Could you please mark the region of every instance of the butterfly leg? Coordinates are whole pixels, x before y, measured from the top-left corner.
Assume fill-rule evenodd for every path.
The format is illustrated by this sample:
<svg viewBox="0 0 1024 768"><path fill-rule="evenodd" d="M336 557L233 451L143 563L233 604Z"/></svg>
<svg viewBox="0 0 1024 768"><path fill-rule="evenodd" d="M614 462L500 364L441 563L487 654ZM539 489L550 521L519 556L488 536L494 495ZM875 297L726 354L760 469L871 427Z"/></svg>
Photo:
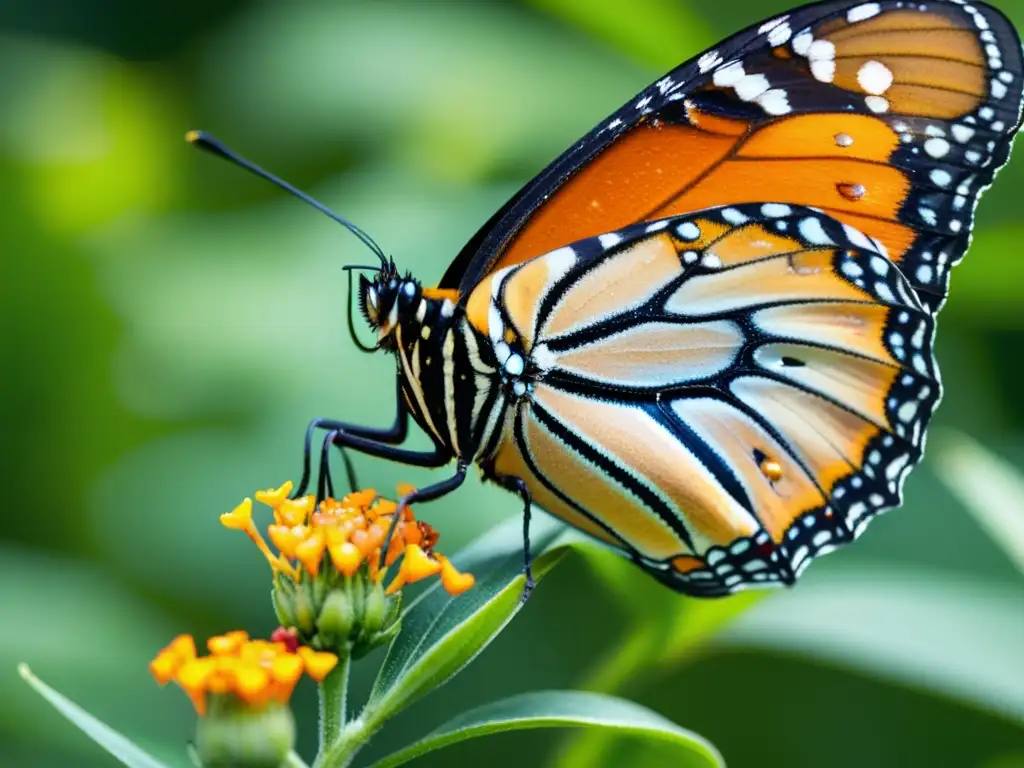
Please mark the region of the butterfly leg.
<svg viewBox="0 0 1024 768"><path fill-rule="evenodd" d="M465 479L468 465L460 461L457 467L456 472L452 477L421 489L417 489L399 499L392 521L382 545L379 565L383 569L393 534L404 512L411 504L420 502L431 501L446 495L461 486Z"/></svg>
<svg viewBox="0 0 1024 768"><path fill-rule="evenodd" d="M523 502L523 532L524 566L525 583L521 597L521 601L525 602L535 586L532 570L532 557L530 539L530 526L532 514L532 499L529 489L524 481L519 477L500 475L492 475L491 479L504 488L517 494Z"/></svg>
<svg viewBox="0 0 1024 768"><path fill-rule="evenodd" d="M320 464L317 492L318 500L334 495L333 482L330 476L329 452L332 445L344 452L347 447L373 457L387 459L403 465L436 468L446 464L453 458L450 450L436 444L432 451L418 451L406 449L353 434L346 429L332 429L325 437L321 445ZM305 493L307 482L296 497Z"/></svg>
<svg viewBox="0 0 1024 768"><path fill-rule="evenodd" d="M341 431L390 445L396 445L404 441L408 431L408 414L401 397L401 382L400 377L397 381L397 391L396 395L397 411L393 424L386 428L372 428L326 418L316 418L309 422L305 433L303 459L303 472L300 480L292 497L297 498L305 494L311 479L311 462L313 438L317 430ZM351 490L357 490L359 486L351 459L344 447L339 445L345 465L346 473Z"/></svg>

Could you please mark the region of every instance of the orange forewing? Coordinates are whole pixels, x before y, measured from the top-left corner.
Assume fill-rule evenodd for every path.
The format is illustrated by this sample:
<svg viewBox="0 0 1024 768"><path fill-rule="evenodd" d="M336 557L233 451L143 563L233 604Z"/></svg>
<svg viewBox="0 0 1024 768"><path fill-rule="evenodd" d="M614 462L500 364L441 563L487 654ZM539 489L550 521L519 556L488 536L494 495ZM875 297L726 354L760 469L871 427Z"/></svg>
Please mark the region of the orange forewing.
<svg viewBox="0 0 1024 768"><path fill-rule="evenodd" d="M888 163L899 144L898 134L883 120L871 114L833 113L792 114L753 123L709 113L690 100L683 103L686 122L670 123L653 116L642 120L581 168L533 213L491 268L510 266L571 242L638 223L715 206L765 201L816 206L882 242L897 263L918 235L914 228L898 221L912 183L906 172ZM857 93L860 65L867 61L879 61L891 70L895 80L886 93L890 113L949 119L975 110L987 94L985 55L975 33L944 14L909 10L888 12L854 25L840 17L819 27L814 37L835 44L836 71L833 84Z"/></svg>

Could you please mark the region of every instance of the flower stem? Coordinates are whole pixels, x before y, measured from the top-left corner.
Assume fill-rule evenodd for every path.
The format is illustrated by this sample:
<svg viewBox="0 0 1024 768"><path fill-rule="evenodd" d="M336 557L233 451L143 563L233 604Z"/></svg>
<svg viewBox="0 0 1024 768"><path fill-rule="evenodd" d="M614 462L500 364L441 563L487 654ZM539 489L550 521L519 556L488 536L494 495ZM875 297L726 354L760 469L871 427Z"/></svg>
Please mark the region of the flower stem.
<svg viewBox="0 0 1024 768"><path fill-rule="evenodd" d="M346 723L347 716L346 709L351 659L350 654L339 654L337 665L319 685L319 751L315 764L319 765L324 757L339 739Z"/></svg>
<svg viewBox="0 0 1024 768"><path fill-rule="evenodd" d="M313 768L347 768L351 764L355 757L379 726L369 723L361 717L352 720L342 730L337 740L328 748L321 751L314 764Z"/></svg>
<svg viewBox="0 0 1024 768"><path fill-rule="evenodd" d="M283 764L282 763L283 768L308 768L307 764L302 759L299 755L292 751L287 755Z"/></svg>

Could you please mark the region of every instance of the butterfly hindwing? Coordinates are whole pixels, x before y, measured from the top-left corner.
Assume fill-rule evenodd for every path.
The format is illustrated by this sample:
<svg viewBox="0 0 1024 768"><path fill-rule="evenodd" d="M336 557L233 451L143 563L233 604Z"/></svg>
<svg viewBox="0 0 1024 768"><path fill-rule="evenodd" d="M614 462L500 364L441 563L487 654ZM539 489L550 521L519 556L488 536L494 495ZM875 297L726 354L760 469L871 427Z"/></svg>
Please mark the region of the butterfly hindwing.
<svg viewBox="0 0 1024 768"><path fill-rule="evenodd" d="M535 380L527 396L509 411L510 430L491 461L490 472L523 478L540 505L635 558L660 579L693 594L723 594L751 584L790 583L815 555L855 538L875 514L899 504L903 477L920 458L926 425L941 391L931 351L935 321L877 241L815 209L771 203L729 206L632 226L578 242L492 274L471 296L469 318L481 333L520 349Z"/></svg>
<svg viewBox="0 0 1024 768"><path fill-rule="evenodd" d="M919 3L885 0L878 2L824 2L800 8L743 31L666 75L634 98L554 162L515 197L471 240L447 273L441 285L468 294L487 273L598 234L707 207L767 200L818 207L877 240L890 260L900 267L923 303L934 314L948 291L949 270L966 252L976 200L1005 161L1021 120L1022 58L1018 35L999 12L981 3L940 0Z"/></svg>

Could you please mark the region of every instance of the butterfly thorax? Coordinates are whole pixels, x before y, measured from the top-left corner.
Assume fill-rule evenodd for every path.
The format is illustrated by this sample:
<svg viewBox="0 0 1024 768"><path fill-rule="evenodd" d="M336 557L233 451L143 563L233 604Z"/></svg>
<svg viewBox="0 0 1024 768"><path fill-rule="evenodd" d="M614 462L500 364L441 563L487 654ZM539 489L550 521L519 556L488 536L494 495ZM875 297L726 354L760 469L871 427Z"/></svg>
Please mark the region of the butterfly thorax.
<svg viewBox="0 0 1024 768"><path fill-rule="evenodd" d="M471 461L488 455L500 426L500 418L508 398L526 387L509 377L489 338L473 326L454 293L425 289L411 276L400 277L394 269L383 269L373 281L362 279L360 298L364 316L378 335L378 347L395 354L402 387L403 399L415 421L441 447L450 451L452 456Z"/></svg>

